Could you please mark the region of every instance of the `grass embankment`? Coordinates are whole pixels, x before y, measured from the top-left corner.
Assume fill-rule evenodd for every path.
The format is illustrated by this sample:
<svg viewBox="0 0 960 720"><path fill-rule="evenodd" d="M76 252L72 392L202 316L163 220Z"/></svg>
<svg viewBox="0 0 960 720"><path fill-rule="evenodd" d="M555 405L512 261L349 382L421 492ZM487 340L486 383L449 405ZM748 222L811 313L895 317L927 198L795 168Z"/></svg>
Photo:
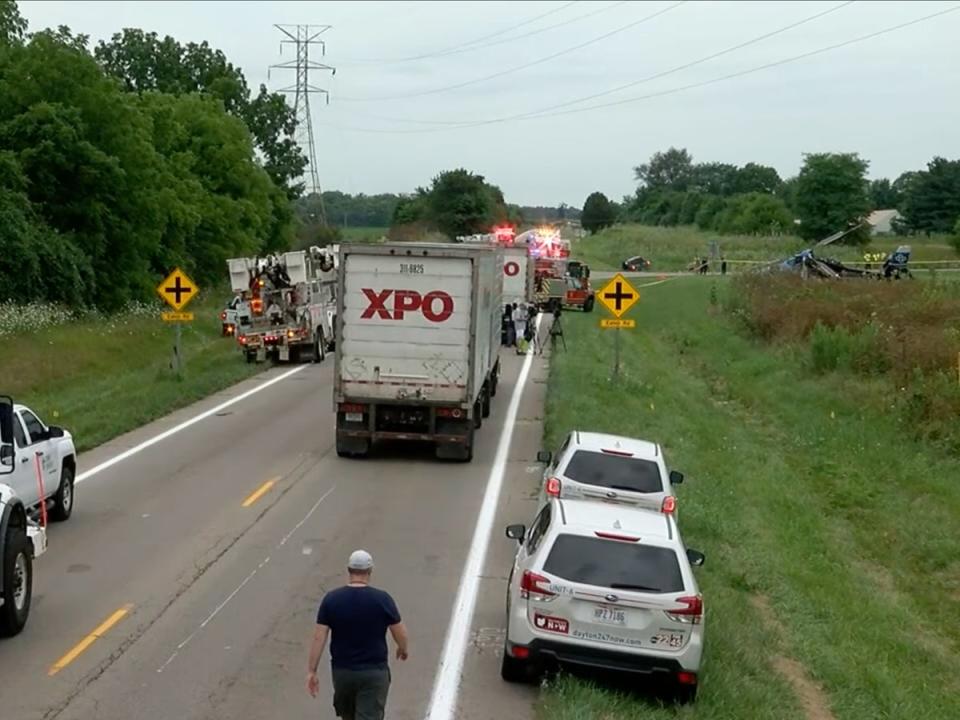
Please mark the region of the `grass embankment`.
<svg viewBox="0 0 960 720"><path fill-rule="evenodd" d="M809 247L813 244L794 236L775 237L723 235L701 231L692 227L652 227L637 225L621 225L605 230L576 242L574 246L576 256L598 270L619 269L623 260L634 255L641 255L652 262L651 271L667 272L685 270L695 257L709 254L711 241L717 241L719 250L730 263L730 272L744 269L759 261L766 262L785 258L793 252ZM893 250L900 244L909 244L913 248L911 263L947 260L956 261L952 266L960 266L960 258L946 237L918 238L877 237L866 248L856 248L834 244L823 249L819 254L848 262L863 262L863 253L884 253Z"/></svg>
<svg viewBox="0 0 960 720"><path fill-rule="evenodd" d="M241 380L267 366L247 365L237 351L234 339L221 337L220 312L225 294L213 294L193 302L185 309L195 313L195 320L182 328L182 353L185 363L181 380L171 370L174 328L160 320L160 307L106 318L89 317L43 328L33 332L22 331L2 339L5 349L0 365L0 391L35 409L47 423L63 426L72 432L79 450L86 450Z"/></svg>
<svg viewBox="0 0 960 720"><path fill-rule="evenodd" d="M551 448L572 428L596 429L661 441L672 466L686 473L688 482L679 488L681 527L688 545L705 551L708 562L696 572L705 597L707 650L698 702L690 707L663 706L646 696L628 697L566 677L544 691L537 714L545 720L610 720L684 718L707 720L859 720L960 717L960 622L960 492L958 459L905 436L897 414L890 412L889 381L841 371L815 374L808 347L790 344L773 347L749 338L719 308L730 286L721 279L682 278L644 289L632 313L638 329L622 332L623 378L611 385L612 332L598 329L598 315L564 315L568 351L553 355L545 440ZM718 305L711 301L711 286L717 287Z"/></svg>

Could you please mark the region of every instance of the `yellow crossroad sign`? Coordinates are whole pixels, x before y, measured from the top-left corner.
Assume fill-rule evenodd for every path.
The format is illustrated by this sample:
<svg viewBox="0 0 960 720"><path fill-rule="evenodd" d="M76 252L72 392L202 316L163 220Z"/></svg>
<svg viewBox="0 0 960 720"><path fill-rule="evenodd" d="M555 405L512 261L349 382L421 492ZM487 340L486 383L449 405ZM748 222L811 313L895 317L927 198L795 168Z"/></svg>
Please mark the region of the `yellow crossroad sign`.
<svg viewBox="0 0 960 720"><path fill-rule="evenodd" d="M198 293L198 288L188 276L176 267L170 274L156 289L161 298L176 311L182 310L194 297Z"/></svg>
<svg viewBox="0 0 960 720"><path fill-rule="evenodd" d="M194 320L194 314L191 312L163 312L161 315L163 321L168 322L190 322Z"/></svg>
<svg viewBox="0 0 960 720"><path fill-rule="evenodd" d="M639 299L639 293L622 274L618 273L599 291L598 298L604 306L615 318L619 318L629 310Z"/></svg>
<svg viewBox="0 0 960 720"><path fill-rule="evenodd" d="M632 329L636 327L636 321L633 319L608 319L600 319L600 327L605 329L616 328L627 328Z"/></svg>

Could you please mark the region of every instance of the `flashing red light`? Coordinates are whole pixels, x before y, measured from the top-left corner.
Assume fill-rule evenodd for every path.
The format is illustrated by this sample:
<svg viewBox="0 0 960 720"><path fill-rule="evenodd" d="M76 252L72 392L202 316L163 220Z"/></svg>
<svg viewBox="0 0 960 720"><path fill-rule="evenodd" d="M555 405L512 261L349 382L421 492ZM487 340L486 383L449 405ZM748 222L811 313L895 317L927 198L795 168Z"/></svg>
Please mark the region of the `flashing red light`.
<svg viewBox="0 0 960 720"><path fill-rule="evenodd" d="M562 484L560 480L556 477L552 477L547 480L545 487L545 491L547 495L555 497L560 497Z"/></svg>
<svg viewBox="0 0 960 720"><path fill-rule="evenodd" d="M245 345L247 343L247 339L245 335L242 335L238 336L238 341L241 345Z"/></svg>
<svg viewBox="0 0 960 720"><path fill-rule="evenodd" d="M220 318L222 321L226 319L226 312L224 311L223 310L220 314Z"/></svg>
<svg viewBox="0 0 960 720"><path fill-rule="evenodd" d="M676 509L676 498L673 496L668 496L664 498L662 503L661 510L664 514L669 514L673 513Z"/></svg>

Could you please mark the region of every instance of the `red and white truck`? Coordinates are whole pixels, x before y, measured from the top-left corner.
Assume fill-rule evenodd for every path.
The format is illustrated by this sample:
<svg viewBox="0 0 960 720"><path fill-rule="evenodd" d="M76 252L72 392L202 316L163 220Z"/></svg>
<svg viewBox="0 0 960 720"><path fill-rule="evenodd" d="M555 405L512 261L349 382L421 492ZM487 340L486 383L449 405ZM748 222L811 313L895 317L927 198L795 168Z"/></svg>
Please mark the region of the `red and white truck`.
<svg viewBox="0 0 960 720"><path fill-rule="evenodd" d="M503 251L496 246L417 243L395 243L378 245L343 245L340 249L337 291L337 321L334 394L337 453L344 457L364 457L377 440L409 440L434 442L439 459L472 460L475 432L490 413L491 398L496 394L499 372L500 324L503 305Z"/></svg>
<svg viewBox="0 0 960 720"><path fill-rule="evenodd" d="M527 246L504 247L503 270L503 303L516 304L520 302L532 302L534 298L534 264L529 255Z"/></svg>

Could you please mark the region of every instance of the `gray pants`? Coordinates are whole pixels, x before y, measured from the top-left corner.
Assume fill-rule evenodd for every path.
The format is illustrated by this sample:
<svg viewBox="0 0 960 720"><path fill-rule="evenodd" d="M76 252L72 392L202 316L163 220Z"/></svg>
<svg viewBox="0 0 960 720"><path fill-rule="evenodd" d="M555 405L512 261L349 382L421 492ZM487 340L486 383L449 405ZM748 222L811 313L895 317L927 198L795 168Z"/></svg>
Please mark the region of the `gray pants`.
<svg viewBox="0 0 960 720"><path fill-rule="evenodd" d="M389 669L351 670L333 668L332 673L334 693L333 703L337 716L345 720L383 720L391 677Z"/></svg>

